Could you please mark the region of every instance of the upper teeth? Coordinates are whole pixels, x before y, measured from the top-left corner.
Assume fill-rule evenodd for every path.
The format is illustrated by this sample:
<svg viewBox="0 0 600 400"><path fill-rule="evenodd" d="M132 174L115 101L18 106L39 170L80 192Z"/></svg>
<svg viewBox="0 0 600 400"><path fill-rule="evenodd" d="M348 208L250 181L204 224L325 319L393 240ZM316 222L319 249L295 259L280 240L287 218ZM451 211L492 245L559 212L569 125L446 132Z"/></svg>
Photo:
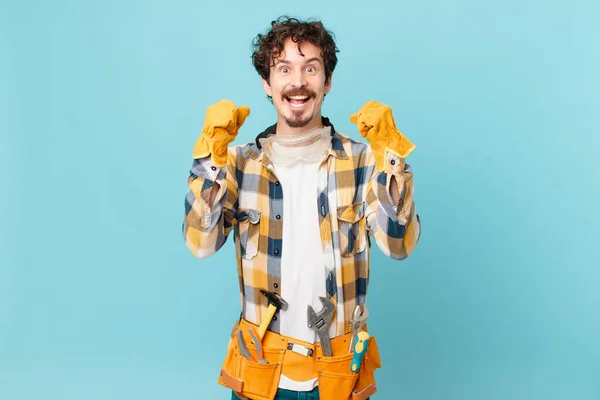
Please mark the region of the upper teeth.
<svg viewBox="0 0 600 400"><path fill-rule="evenodd" d="M290 99L299 100L303 100L308 98L305 96L291 96Z"/></svg>

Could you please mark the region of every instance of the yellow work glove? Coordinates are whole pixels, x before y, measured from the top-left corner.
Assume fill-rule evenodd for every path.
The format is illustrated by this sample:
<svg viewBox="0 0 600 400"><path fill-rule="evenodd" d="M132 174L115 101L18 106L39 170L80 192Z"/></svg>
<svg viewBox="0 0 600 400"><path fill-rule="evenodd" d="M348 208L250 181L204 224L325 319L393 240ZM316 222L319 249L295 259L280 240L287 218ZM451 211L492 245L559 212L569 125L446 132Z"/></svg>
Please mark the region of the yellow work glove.
<svg viewBox="0 0 600 400"><path fill-rule="evenodd" d="M246 118L250 113L250 109L245 106L240 106L236 108L235 104L229 100L221 100L207 108L202 132L194 147L193 157L196 159L205 157L210 155L215 166L222 167L227 164L227 156L228 146L236 137L239 129L243 124Z"/></svg>
<svg viewBox="0 0 600 400"><path fill-rule="evenodd" d="M415 145L410 142L396 127L391 108L384 104L374 101L369 101L363 105L359 112L350 116L350 120L357 125L360 134L369 141L375 158L376 166L376 170L382 172L386 171L386 150L403 159L407 157L415 148Z"/></svg>

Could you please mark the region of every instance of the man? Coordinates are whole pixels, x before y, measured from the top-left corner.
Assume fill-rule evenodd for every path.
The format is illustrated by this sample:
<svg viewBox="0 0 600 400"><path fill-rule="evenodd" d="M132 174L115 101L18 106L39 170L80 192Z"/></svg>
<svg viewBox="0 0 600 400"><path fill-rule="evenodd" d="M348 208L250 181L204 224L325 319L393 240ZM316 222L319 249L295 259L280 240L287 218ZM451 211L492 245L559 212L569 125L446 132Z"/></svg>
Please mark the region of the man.
<svg viewBox="0 0 600 400"><path fill-rule="evenodd" d="M380 366L376 342L366 331L364 320L368 314L365 304L369 277L370 235L385 254L397 260L405 259L414 250L420 235L420 223L413 200L412 170L404 160L415 147L397 130L389 107L373 101L367 103L351 118L370 145L358 142L336 131L330 121L321 115L322 103L332 84L332 74L337 62L337 48L331 35L320 22L305 22L283 17L273 22L270 31L255 38L252 60L267 93L277 112L277 122L248 144L228 147L251 111L224 99L208 108L202 133L194 148L194 160L190 175L183 229L186 245L196 257L205 258L219 250L234 229L242 308L242 316L234 327L218 382L232 389L234 399L364 399L376 392L373 371Z"/></svg>

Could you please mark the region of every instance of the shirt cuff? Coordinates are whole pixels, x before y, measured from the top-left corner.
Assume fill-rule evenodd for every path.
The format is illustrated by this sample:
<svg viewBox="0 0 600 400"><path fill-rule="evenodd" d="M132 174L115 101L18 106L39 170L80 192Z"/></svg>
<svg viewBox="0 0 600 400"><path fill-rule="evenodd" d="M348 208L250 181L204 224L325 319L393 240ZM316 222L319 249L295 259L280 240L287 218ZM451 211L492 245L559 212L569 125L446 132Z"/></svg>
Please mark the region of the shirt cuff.
<svg viewBox="0 0 600 400"><path fill-rule="evenodd" d="M226 170L226 166L220 167L215 166L210 156L203 157L205 158L196 159L192 168L192 173L199 177L215 182L220 180L225 179Z"/></svg>
<svg viewBox="0 0 600 400"><path fill-rule="evenodd" d="M398 156L389 151L386 151L386 157L385 172L392 174L397 176L403 173L408 173L406 172L412 173L410 166L406 164L405 159Z"/></svg>

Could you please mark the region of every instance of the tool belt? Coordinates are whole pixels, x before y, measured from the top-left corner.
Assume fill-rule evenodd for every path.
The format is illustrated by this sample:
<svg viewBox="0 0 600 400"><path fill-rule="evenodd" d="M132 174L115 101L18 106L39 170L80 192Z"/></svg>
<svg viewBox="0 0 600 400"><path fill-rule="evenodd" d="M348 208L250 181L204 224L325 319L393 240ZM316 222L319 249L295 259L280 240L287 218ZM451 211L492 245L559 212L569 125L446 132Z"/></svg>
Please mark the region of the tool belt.
<svg viewBox="0 0 600 400"><path fill-rule="evenodd" d="M242 318L234 325L226 356L217 382L222 385L231 389L241 398L247 398L255 400L273 400L277 392L280 375L283 374L293 380L304 381L314 378L318 379L319 396L321 400L363 400L377 392L375 383L374 370L381 367L380 359L375 337L370 337L368 347L359 371L355 374L351 370L351 365L354 354L348 352L351 337L350 333L330 339L332 356L323 356L320 343L311 344L269 331L266 332L262 340L263 356L269 363L258 363L244 357L239 348L236 335L239 328L246 331L248 327L255 325ZM246 346L251 353L256 353L256 347L249 341Z"/></svg>

